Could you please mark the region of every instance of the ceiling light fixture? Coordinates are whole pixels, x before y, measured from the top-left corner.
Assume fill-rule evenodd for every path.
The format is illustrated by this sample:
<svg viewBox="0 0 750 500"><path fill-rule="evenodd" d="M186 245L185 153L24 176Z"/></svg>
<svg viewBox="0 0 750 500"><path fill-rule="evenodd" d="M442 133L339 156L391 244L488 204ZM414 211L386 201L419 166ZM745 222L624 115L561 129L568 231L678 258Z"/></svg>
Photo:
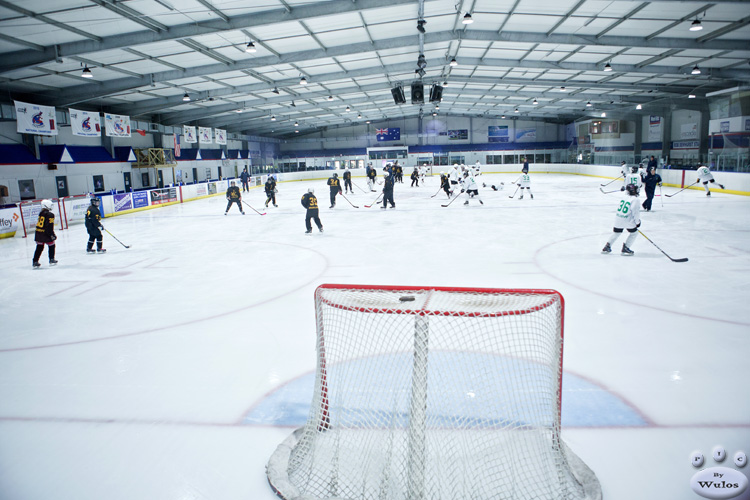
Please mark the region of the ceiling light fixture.
<svg viewBox="0 0 750 500"><path fill-rule="evenodd" d="M258 51L257 50L254 43L251 41L247 43L245 50L246 53L255 53Z"/></svg>
<svg viewBox="0 0 750 500"><path fill-rule="evenodd" d="M613 70L609 62L607 62L604 67L603 71L607 72L611 72Z"/></svg>
<svg viewBox="0 0 750 500"><path fill-rule="evenodd" d="M692 68L691 74L696 75L701 74L701 71L697 64L696 64L693 69Z"/></svg>
<svg viewBox="0 0 750 500"><path fill-rule="evenodd" d="M369 124L371 123L370 120L368 120L364 123Z"/></svg>
<svg viewBox="0 0 750 500"><path fill-rule="evenodd" d="M274 87L273 91L271 91L275 94L279 94L280 93L277 87Z"/></svg>
<svg viewBox="0 0 750 500"><path fill-rule="evenodd" d="M301 76L300 82L300 85L307 85L307 80L305 76Z"/></svg>
<svg viewBox="0 0 750 500"><path fill-rule="evenodd" d="M639 103L636 107L636 110L640 110L642 109L642 105L640 104Z"/></svg>
<svg viewBox="0 0 750 500"><path fill-rule="evenodd" d="M271 120L272 121L276 121L276 119L275 115L272 115Z"/></svg>
<svg viewBox="0 0 750 500"><path fill-rule="evenodd" d="M186 102L190 101L191 99L187 92L185 92L184 96L182 98L183 101Z"/></svg>
<svg viewBox="0 0 750 500"><path fill-rule="evenodd" d="M86 78L93 78L93 75L90 69L86 66L85 65L83 71L82 69L81 77Z"/></svg>
<svg viewBox="0 0 750 500"><path fill-rule="evenodd" d="M346 108L346 112L350 112L350 108L348 105Z"/></svg>
<svg viewBox="0 0 750 500"><path fill-rule="evenodd" d="M519 113L519 112L518 108L515 108L514 113Z"/></svg>
<svg viewBox="0 0 750 500"><path fill-rule="evenodd" d="M696 18L691 24L690 28L688 29L691 31L699 31L703 29L703 27L701 21Z"/></svg>
<svg viewBox="0 0 750 500"><path fill-rule="evenodd" d="M504 114L500 117L503 119L507 118L506 117L506 115Z"/></svg>
<svg viewBox="0 0 750 500"><path fill-rule="evenodd" d="M452 59L449 64L451 67L455 67L459 65L458 64L455 58L452 58Z"/></svg>
<svg viewBox="0 0 750 500"><path fill-rule="evenodd" d="M361 112L360 114L359 112L357 118L360 119L362 118Z"/></svg>
<svg viewBox="0 0 750 500"><path fill-rule="evenodd" d="M535 98L533 102L533 105L537 105L538 103L537 99Z"/></svg>
<svg viewBox="0 0 750 500"><path fill-rule="evenodd" d="M462 23L467 25L473 23L473 19L470 13L467 12L464 16L462 22Z"/></svg>
<svg viewBox="0 0 750 500"><path fill-rule="evenodd" d="M566 87L564 86L563 85L560 89L561 92L565 92L566 91Z"/></svg>
<svg viewBox="0 0 750 500"><path fill-rule="evenodd" d="M586 104L587 107L592 107L592 104L589 100Z"/></svg>
<svg viewBox="0 0 750 500"><path fill-rule="evenodd" d="M296 121L295 120L294 126L297 127L299 126L298 122Z"/></svg>
<svg viewBox="0 0 750 500"><path fill-rule="evenodd" d="M433 117L437 116L437 114L438 113L434 112L432 114Z"/></svg>
<svg viewBox="0 0 750 500"><path fill-rule="evenodd" d="M295 133L299 133L299 130L295 130Z"/></svg>
<svg viewBox="0 0 750 500"><path fill-rule="evenodd" d="M606 117L606 112L602 112L601 115L602 118Z"/></svg>
<svg viewBox="0 0 750 500"><path fill-rule="evenodd" d="M695 99L696 97L696 95L694 94L689 94L688 97L690 99Z"/></svg>
<svg viewBox="0 0 750 500"><path fill-rule="evenodd" d="M330 102L333 101L333 98L330 94L328 97L328 101Z"/></svg>
<svg viewBox="0 0 750 500"><path fill-rule="evenodd" d="M444 80L443 87L447 87L448 86L448 82L446 80L445 82Z"/></svg>

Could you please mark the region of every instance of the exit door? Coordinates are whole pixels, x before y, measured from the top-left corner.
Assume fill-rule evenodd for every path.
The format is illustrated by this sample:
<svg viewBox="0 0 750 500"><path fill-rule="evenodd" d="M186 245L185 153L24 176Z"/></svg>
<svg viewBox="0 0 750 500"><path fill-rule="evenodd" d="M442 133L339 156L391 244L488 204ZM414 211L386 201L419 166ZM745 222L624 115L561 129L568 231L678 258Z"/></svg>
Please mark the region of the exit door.
<svg viewBox="0 0 750 500"><path fill-rule="evenodd" d="M124 188L125 192L129 192L132 191L131 178L131 173L129 172L123 172L124 184Z"/></svg>
<svg viewBox="0 0 750 500"><path fill-rule="evenodd" d="M67 197L69 194L68 185L66 176L56 176L57 193L57 197L60 198Z"/></svg>
<svg viewBox="0 0 750 500"><path fill-rule="evenodd" d="M164 187L163 175L163 171L161 169L157 169L157 179L159 189Z"/></svg>

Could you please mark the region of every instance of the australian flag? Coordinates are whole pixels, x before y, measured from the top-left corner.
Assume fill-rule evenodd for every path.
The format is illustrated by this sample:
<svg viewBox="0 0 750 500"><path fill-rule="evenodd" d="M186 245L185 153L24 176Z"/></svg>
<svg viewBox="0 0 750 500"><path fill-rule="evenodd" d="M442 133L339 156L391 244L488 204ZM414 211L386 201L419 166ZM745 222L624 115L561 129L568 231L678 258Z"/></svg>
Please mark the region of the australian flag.
<svg viewBox="0 0 750 500"><path fill-rule="evenodd" d="M387 128L383 129L377 129L376 133L376 137L377 141L393 141L400 140L400 128Z"/></svg>

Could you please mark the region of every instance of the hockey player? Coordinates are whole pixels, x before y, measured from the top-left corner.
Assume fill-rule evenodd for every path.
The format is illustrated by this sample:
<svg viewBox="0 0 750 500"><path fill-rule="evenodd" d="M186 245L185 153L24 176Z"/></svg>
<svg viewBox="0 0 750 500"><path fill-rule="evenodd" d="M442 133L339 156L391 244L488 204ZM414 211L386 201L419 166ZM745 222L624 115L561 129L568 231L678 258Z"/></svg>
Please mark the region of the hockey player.
<svg viewBox="0 0 750 500"><path fill-rule="evenodd" d="M41 202L42 208L38 216L38 220L36 224L35 235L36 248L33 256L32 265L35 269L41 267L39 260L43 252L44 246L47 245L49 262L50 266L55 266L58 262L55 258L55 244L56 236L54 231L55 219L55 215L51 210L53 206L53 201L46 199Z"/></svg>
<svg viewBox="0 0 750 500"><path fill-rule="evenodd" d="M452 169L449 174L450 182L452 186L458 187L459 182L460 178L459 172L457 164L454 164Z"/></svg>
<svg viewBox="0 0 750 500"><path fill-rule="evenodd" d="M706 191L706 195L709 196L711 195L708 185L710 183L715 183L713 176L708 166L702 165L697 170L698 178L696 182L702 182ZM725 189L722 184L718 184L721 189Z"/></svg>
<svg viewBox="0 0 750 500"><path fill-rule="evenodd" d="M451 185L448 177L445 173L441 173L440 177L441 187L447 195L450 199L453 193L451 189Z"/></svg>
<svg viewBox="0 0 750 500"><path fill-rule="evenodd" d="M319 217L319 211L317 199L314 195L314 191L313 188L309 188L307 192L302 196L301 203L304 208L306 208L306 217L305 221L307 235L312 232L312 228L311 219L314 220L320 232L323 232L323 227Z"/></svg>
<svg viewBox="0 0 750 500"><path fill-rule="evenodd" d="M630 233L622 247L621 252L623 256L631 256L635 253L630 249L637 235L637 231L641 224L640 215L640 206L638 200L638 187L633 184L628 184L616 212L613 232L605 246L602 250L602 254L609 254L612 250L611 246L617 240L625 228Z"/></svg>
<svg viewBox="0 0 750 500"><path fill-rule="evenodd" d="M387 208L387 204L390 202L391 208L395 208L395 204L393 195L394 191L395 176L389 171L387 171L382 175L384 176L383 199L383 206L380 208L384 209Z"/></svg>
<svg viewBox="0 0 750 500"><path fill-rule="evenodd" d="M249 190L249 180L250 176L248 172L247 168L246 166L240 175L240 178L242 186L242 192L250 191Z"/></svg>
<svg viewBox="0 0 750 500"><path fill-rule="evenodd" d="M87 248L87 253L103 253L107 251L103 247L101 230L104 228L101 222L101 214L99 208L100 201L98 197L91 197L90 204L87 209L85 217L85 224L89 237ZM94 251L93 247L95 240L98 248Z"/></svg>
<svg viewBox="0 0 750 500"><path fill-rule="evenodd" d="M273 206L276 207L278 206L276 202L276 191L277 193L275 177L269 176L264 186L265 194L266 192L267 199L264 206L268 207L269 202L272 202Z"/></svg>
<svg viewBox="0 0 750 500"><path fill-rule="evenodd" d="M226 216L233 203L236 203L239 209L244 216L245 214L241 204L241 193L239 187L236 186L234 181L231 181L231 184L226 193L226 198L228 201L224 216L225 214Z"/></svg>
<svg viewBox="0 0 750 500"><path fill-rule="evenodd" d="M503 190L504 188L504 182L500 182L500 184L498 185L490 185L491 189L492 189L495 191ZM481 185L485 188L488 186L486 185L488 184L484 183Z"/></svg>
<svg viewBox="0 0 750 500"><path fill-rule="evenodd" d="M473 167L475 178L481 175L481 164L479 160L477 160L474 165Z"/></svg>
<svg viewBox="0 0 750 500"><path fill-rule="evenodd" d="M410 177L412 182L411 183L411 187L414 187L416 183L416 187L419 187L419 175L417 167L414 167Z"/></svg>
<svg viewBox="0 0 750 500"><path fill-rule="evenodd" d="M630 168L625 161L622 161L620 166L621 170L621 175L624 179L625 178L631 173L631 169Z"/></svg>
<svg viewBox="0 0 750 500"><path fill-rule="evenodd" d="M330 188L330 200L331 206L328 208L334 208L336 204L336 197L342 190L338 177L338 173L333 173L332 177L328 178L327 184Z"/></svg>
<svg viewBox="0 0 750 500"><path fill-rule="evenodd" d="M626 190L627 185L633 184L640 190L642 186L642 177L638 166L633 165L630 172L624 178L624 184L621 188L621 192L622 191Z"/></svg>
<svg viewBox="0 0 750 500"><path fill-rule="evenodd" d="M469 168L464 173L462 188L462 192L465 192L467 198L463 205L469 205L469 200L475 198L483 205L483 202L479 196L478 186Z"/></svg>
<svg viewBox="0 0 750 500"><path fill-rule="evenodd" d="M527 190L532 200L534 198L530 188L530 177L528 173L521 173L520 180L517 185L520 187L521 193L519 199L523 199L524 195L524 190Z"/></svg>
<svg viewBox="0 0 750 500"><path fill-rule="evenodd" d="M375 168L374 167L373 168L371 162L369 165L369 170L367 171L368 185L370 189L371 193L376 191L374 188L376 182L377 172Z"/></svg>
<svg viewBox="0 0 750 500"><path fill-rule="evenodd" d="M351 173L349 169L347 168L343 174L343 176L345 192L348 193L354 194L351 178Z"/></svg>
<svg viewBox="0 0 750 500"><path fill-rule="evenodd" d="M662 186L662 179L659 174L656 173L656 166L651 166L649 172L643 180L647 199L643 202L642 207L647 212L651 210L652 202L655 195L655 189L657 185Z"/></svg>

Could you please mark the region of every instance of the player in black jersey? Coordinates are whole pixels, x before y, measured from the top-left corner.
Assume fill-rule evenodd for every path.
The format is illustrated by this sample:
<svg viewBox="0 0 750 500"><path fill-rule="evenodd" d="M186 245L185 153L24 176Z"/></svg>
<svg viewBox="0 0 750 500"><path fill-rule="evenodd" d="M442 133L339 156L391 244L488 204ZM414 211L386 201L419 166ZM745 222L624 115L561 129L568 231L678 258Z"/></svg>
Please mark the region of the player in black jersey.
<svg viewBox="0 0 750 500"><path fill-rule="evenodd" d="M100 201L98 197L92 197L91 202L87 210L85 218L85 224L89 237L86 249L87 253L103 253L107 251L101 247L103 246L102 240L103 238L101 230L103 226L101 223L101 213L99 209L99 205ZM97 245L97 250L92 249L95 241Z"/></svg>
<svg viewBox="0 0 750 500"><path fill-rule="evenodd" d="M269 176L266 182L264 187L267 198L266 203L265 201L265 206L268 207L269 202L272 202L274 207L278 206L276 202L276 182L274 176Z"/></svg>
<svg viewBox="0 0 750 500"><path fill-rule="evenodd" d="M241 193L239 187L236 186L234 181L231 181L231 186L227 189L226 196L228 203L224 215L228 215L227 214L233 203L236 203L239 209L244 216L245 213L241 204Z"/></svg>
<svg viewBox="0 0 750 500"><path fill-rule="evenodd" d="M351 178L351 172L347 168L343 174L344 186L344 188L346 193L352 192L350 193L354 195Z"/></svg>
<svg viewBox="0 0 750 500"><path fill-rule="evenodd" d="M336 204L336 197L342 190L339 179L338 180L338 175L339 174L335 173L328 179L327 184L330 188L330 198L331 206L328 208L334 208Z"/></svg>
<svg viewBox="0 0 750 500"><path fill-rule="evenodd" d="M306 229L306 233L312 233L312 228L311 219L314 220L320 232L323 232L323 227L319 217L319 212L317 199L314 195L314 190L310 187L307 192L302 196L301 203L304 208L306 208L306 217L305 221Z"/></svg>
<svg viewBox="0 0 750 500"><path fill-rule="evenodd" d="M41 267L39 260L43 252L44 246L47 245L48 249L49 264L52 266L57 264L58 260L55 260L55 244L56 236L54 232L55 216L51 210L53 205L51 200L46 199L41 202L42 208L39 214L35 230L35 241L37 245L34 254L32 264L34 269Z"/></svg>

